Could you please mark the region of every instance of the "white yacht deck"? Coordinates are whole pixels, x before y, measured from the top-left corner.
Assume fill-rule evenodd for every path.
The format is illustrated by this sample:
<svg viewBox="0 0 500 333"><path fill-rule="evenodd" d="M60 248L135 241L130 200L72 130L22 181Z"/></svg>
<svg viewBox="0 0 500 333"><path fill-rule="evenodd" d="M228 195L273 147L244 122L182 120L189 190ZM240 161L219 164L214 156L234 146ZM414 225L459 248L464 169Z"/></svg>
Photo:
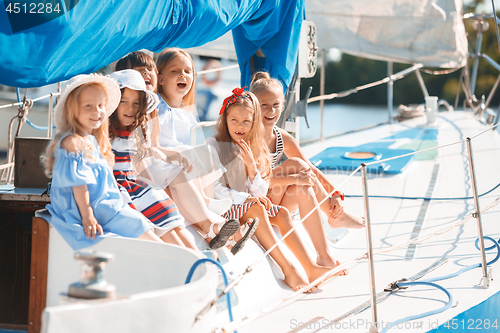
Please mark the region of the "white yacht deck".
<svg viewBox="0 0 500 333"><path fill-rule="evenodd" d="M349 276L334 277L313 293L300 295L296 302L280 307L239 328L237 332L314 332L335 330L350 331L369 331L372 320L371 309L335 324L330 322L370 299L370 284L367 259L351 265ZM476 220L472 218L465 223L443 234L434 236L422 243L404 247L394 251L374 255L374 264L376 292L381 292L390 283L403 278L407 278L427 268L440 259L446 258L447 262L425 276L429 278L451 274L469 265L481 262L480 252L473 246L478 234ZM435 159L411 161L407 169L399 175L368 174L368 194L375 195L410 197L414 196L439 198L472 197L472 192L466 145L462 143L441 149ZM432 233L467 217L474 209L474 199L443 201L413 200L369 198L373 248L375 253L419 235ZM390 332L427 331L445 323L449 319L483 301L500 290L500 285L493 280L488 289L475 288L482 278L482 268L476 268L452 279L436 282L450 291L453 297L453 306L446 312L396 326ZM440 290L426 286L414 286L395 293L377 305L378 321L383 329L388 322L443 307L448 297ZM476 178L479 194L494 188L500 181L500 137L496 131L489 131L472 140L472 144ZM381 139L408 128L425 126L425 118L418 118L402 123L383 126L347 135L305 147L305 152L311 157L329 146L352 146ZM434 127L438 129L438 146L459 141L484 131L488 126L483 125L468 112L441 113ZM364 230L350 230L348 235L334 245L334 252L341 262L348 262L363 255L366 251L366 238ZM497 221L500 216L500 205L481 214L484 235L499 240L500 228ZM252 288L252 299L265 292L268 297L266 307L274 304L279 298L292 293L289 289L276 291L275 297L271 300L271 287L255 283ZM347 194L362 195L361 177L359 172L342 186L341 190ZM348 198L345 202L345 209L359 215L364 214L363 198ZM480 198L480 206L483 210L498 197L499 189ZM349 171L327 172L335 184L340 184L348 177ZM484 328L485 322L483 318L473 324ZM487 252L487 260L491 260L494 256L493 251ZM240 298L240 303L245 303L243 297L236 287L236 291ZM237 305L234 309L237 318L241 315ZM219 314L219 319L228 317L226 312ZM459 323L466 328L471 322ZM491 246L491 242L485 240L486 247ZM496 318L489 318L492 324ZM245 308L245 316L250 315Z"/></svg>

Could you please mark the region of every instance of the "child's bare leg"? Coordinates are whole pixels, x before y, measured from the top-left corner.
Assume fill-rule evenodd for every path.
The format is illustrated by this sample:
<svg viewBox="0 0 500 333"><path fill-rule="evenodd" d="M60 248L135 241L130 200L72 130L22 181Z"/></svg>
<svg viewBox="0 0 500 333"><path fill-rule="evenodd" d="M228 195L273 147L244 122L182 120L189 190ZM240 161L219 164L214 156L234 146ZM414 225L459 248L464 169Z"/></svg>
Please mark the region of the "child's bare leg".
<svg viewBox="0 0 500 333"><path fill-rule="evenodd" d="M189 231L185 229L181 228L175 228L173 229L177 235L184 245L185 247L190 248L196 251L199 251L198 247L195 244L193 237Z"/></svg>
<svg viewBox="0 0 500 333"><path fill-rule="evenodd" d="M293 231L283 240L287 246L294 254L304 268L310 282L315 280L324 274L328 272L331 268L320 266L315 263L309 255L304 245L297 232ZM271 223L277 226L282 235L286 234L293 226L292 220L288 211L286 208L282 207L279 212L274 218L270 218ZM337 262L335 266L336 266L340 263ZM343 274L341 272L337 275Z"/></svg>
<svg viewBox="0 0 500 333"><path fill-rule="evenodd" d="M218 215L222 215L228 210L229 210L232 204L232 200L228 198L224 199L214 199L214 193L215 183L210 184L204 188L202 180L199 178L193 179L193 183L200 193L206 205L209 210L218 214Z"/></svg>
<svg viewBox="0 0 500 333"><path fill-rule="evenodd" d="M160 237L164 242L169 244L176 245L182 247L184 247L184 244L180 238L179 238L174 230L171 230L169 231Z"/></svg>
<svg viewBox="0 0 500 333"><path fill-rule="evenodd" d="M192 181L196 188L199 192L206 204L208 204L210 198L207 196L203 188L203 186L200 178L198 177Z"/></svg>
<svg viewBox="0 0 500 333"><path fill-rule="evenodd" d="M164 243L162 239L155 234L152 230L149 230L147 231L138 237L136 238L143 240L158 242Z"/></svg>
<svg viewBox="0 0 500 333"><path fill-rule="evenodd" d="M303 225L311 240L315 248L317 255L316 263L321 266L334 267L337 263L332 254L328 245L325 228L323 222L321 211L317 208L315 209L318 203L312 187L293 185L288 187L281 203L280 204L291 211L297 209L298 205L300 216L303 217L310 213L308 212L314 211L307 219L303 221Z"/></svg>
<svg viewBox="0 0 500 333"><path fill-rule="evenodd" d="M250 218L259 218L259 224L255 233L256 236L262 246L267 250L279 241L276 237L269 222L269 219L266 211L264 207L258 204L254 204L250 208L240 219L240 221L246 221ZM297 290L308 284L299 274L294 266L286 257L277 245L270 253L271 256L281 268L285 276L285 283L294 290ZM314 288L310 290L311 292Z"/></svg>
<svg viewBox="0 0 500 333"><path fill-rule="evenodd" d="M191 222L196 224L201 228L204 233L208 233L211 222L218 223L224 222L223 218L208 211L207 206L200 192L193 183L194 182L188 180L184 172L182 172L170 183L169 187L172 198L178 207L181 214L182 215Z"/></svg>
<svg viewBox="0 0 500 333"><path fill-rule="evenodd" d="M203 205L206 211L206 206L202 200L203 199L198 198L202 202L193 204L193 203L188 203L184 200L184 196L181 200L182 195L179 194L177 190L171 188L170 191L173 200L177 206L181 214L186 220L186 222L192 223L200 229L203 234L209 234L211 223L222 223L226 220L221 217L209 212L205 213L202 209ZM218 232L218 228L217 227L213 228L216 235ZM189 204L194 205L194 207L189 205ZM211 239L206 239L209 241Z"/></svg>
<svg viewBox="0 0 500 333"><path fill-rule="evenodd" d="M359 229L365 227L365 222L363 217L351 214L345 211L339 216L335 218L332 218L331 203L333 199L329 198L321 205L321 209L328 217L328 223L331 228L342 228ZM320 202L325 198L328 197L328 194L317 178L313 189L316 195L317 201Z"/></svg>
<svg viewBox="0 0 500 333"><path fill-rule="evenodd" d="M227 221L222 216L208 210L207 206L203 199L201 194L192 181L188 181L184 172L182 172L170 183L168 192L171 194L171 197L176 204L181 214L185 219L198 227L204 235L209 235L211 228L216 236L226 226L221 224ZM225 232L220 239L210 246L221 246L219 243L226 239L226 237L231 236ZM232 228L229 224L226 228L226 232L236 231L233 224ZM209 237L205 240L210 244L212 238Z"/></svg>
<svg viewBox="0 0 500 333"><path fill-rule="evenodd" d="M346 212L345 211L336 218L332 218L333 211L330 210L331 206L331 199L327 199L321 206L321 210L327 215L330 227L335 228L347 228L358 229L364 227L365 223L363 218ZM273 175L275 176L295 174L302 170L307 170L311 167L306 162L299 158L291 158L273 170ZM328 197L328 193L322 185L320 181L316 178L313 188L317 201L316 203L321 202L324 198ZM282 198L284 194L284 191L281 192L273 186L270 197L274 204L281 204Z"/></svg>
<svg viewBox="0 0 500 333"><path fill-rule="evenodd" d="M214 195L215 183L211 183L203 189L204 195L211 199L215 198L214 197ZM201 184L201 181L200 182Z"/></svg>

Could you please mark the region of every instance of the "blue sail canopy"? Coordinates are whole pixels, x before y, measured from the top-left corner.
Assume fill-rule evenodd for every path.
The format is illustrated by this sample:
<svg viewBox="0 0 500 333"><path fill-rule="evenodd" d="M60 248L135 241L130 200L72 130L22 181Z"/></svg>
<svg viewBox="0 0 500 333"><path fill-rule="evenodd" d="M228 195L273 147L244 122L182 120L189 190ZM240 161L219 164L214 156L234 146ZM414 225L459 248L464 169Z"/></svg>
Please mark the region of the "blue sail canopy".
<svg viewBox="0 0 500 333"><path fill-rule="evenodd" d="M253 69L266 69L286 84L290 82L296 64L300 29L304 13L304 0L160 0L138 1L118 0L112 1L76 0L48 0L34 10L38 13L28 13L32 10L30 1L3 0L0 4L0 84L19 87L36 87L68 79L77 74L93 72L117 60L132 51L146 49L157 52L167 47L189 48L199 46L218 38L233 29L235 46L242 73L242 85L250 82L250 66L256 64L250 59L260 48L266 56L257 62L259 66Z"/></svg>

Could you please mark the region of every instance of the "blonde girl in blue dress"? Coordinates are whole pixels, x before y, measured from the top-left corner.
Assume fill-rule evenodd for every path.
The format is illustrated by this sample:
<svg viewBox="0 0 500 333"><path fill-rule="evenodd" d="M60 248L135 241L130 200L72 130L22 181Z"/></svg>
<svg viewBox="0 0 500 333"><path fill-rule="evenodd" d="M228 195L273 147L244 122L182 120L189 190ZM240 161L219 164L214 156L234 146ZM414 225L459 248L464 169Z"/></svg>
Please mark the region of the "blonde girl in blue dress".
<svg viewBox="0 0 500 333"><path fill-rule="evenodd" d="M54 120L58 133L49 145L43 158L47 175L52 178L51 195L51 203L46 207L51 215L51 223L74 250L84 248L94 244L106 237L119 236L162 242L153 232L153 224L139 212L128 206L122 199L110 167L114 160L108 136L107 118L116 108L120 100L120 91L117 82L102 75L79 75L70 80L54 111Z"/></svg>

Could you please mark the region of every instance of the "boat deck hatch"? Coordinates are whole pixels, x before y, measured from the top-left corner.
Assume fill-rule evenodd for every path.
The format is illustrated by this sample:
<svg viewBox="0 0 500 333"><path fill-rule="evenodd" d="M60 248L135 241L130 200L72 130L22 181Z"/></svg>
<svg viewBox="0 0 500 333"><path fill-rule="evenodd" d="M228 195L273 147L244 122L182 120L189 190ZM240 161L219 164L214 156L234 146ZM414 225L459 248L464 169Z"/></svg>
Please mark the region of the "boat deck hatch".
<svg viewBox="0 0 500 333"><path fill-rule="evenodd" d="M368 163L377 160L384 159L414 152L413 150L403 149L394 149L375 147L370 147L365 144L361 152L359 147L330 147L310 159L313 164L320 169L329 170L354 170L363 162ZM413 157L413 155L373 165L369 165L366 171L373 173L378 173L397 174L402 172Z"/></svg>
<svg viewBox="0 0 500 333"><path fill-rule="evenodd" d="M369 143L353 147L331 147L324 150L310 159L313 164L320 169L327 170L354 170L362 163L368 163L414 152L414 151L433 147L437 145L437 140L438 130L433 128L423 128L419 129L411 129L399 132L383 139ZM367 171L373 173L398 174L404 171L409 162L416 156L412 155L368 166ZM434 159L436 152L433 151L432 154L421 154L416 157L420 160L424 159L427 160ZM397 148L388 148L392 146Z"/></svg>

